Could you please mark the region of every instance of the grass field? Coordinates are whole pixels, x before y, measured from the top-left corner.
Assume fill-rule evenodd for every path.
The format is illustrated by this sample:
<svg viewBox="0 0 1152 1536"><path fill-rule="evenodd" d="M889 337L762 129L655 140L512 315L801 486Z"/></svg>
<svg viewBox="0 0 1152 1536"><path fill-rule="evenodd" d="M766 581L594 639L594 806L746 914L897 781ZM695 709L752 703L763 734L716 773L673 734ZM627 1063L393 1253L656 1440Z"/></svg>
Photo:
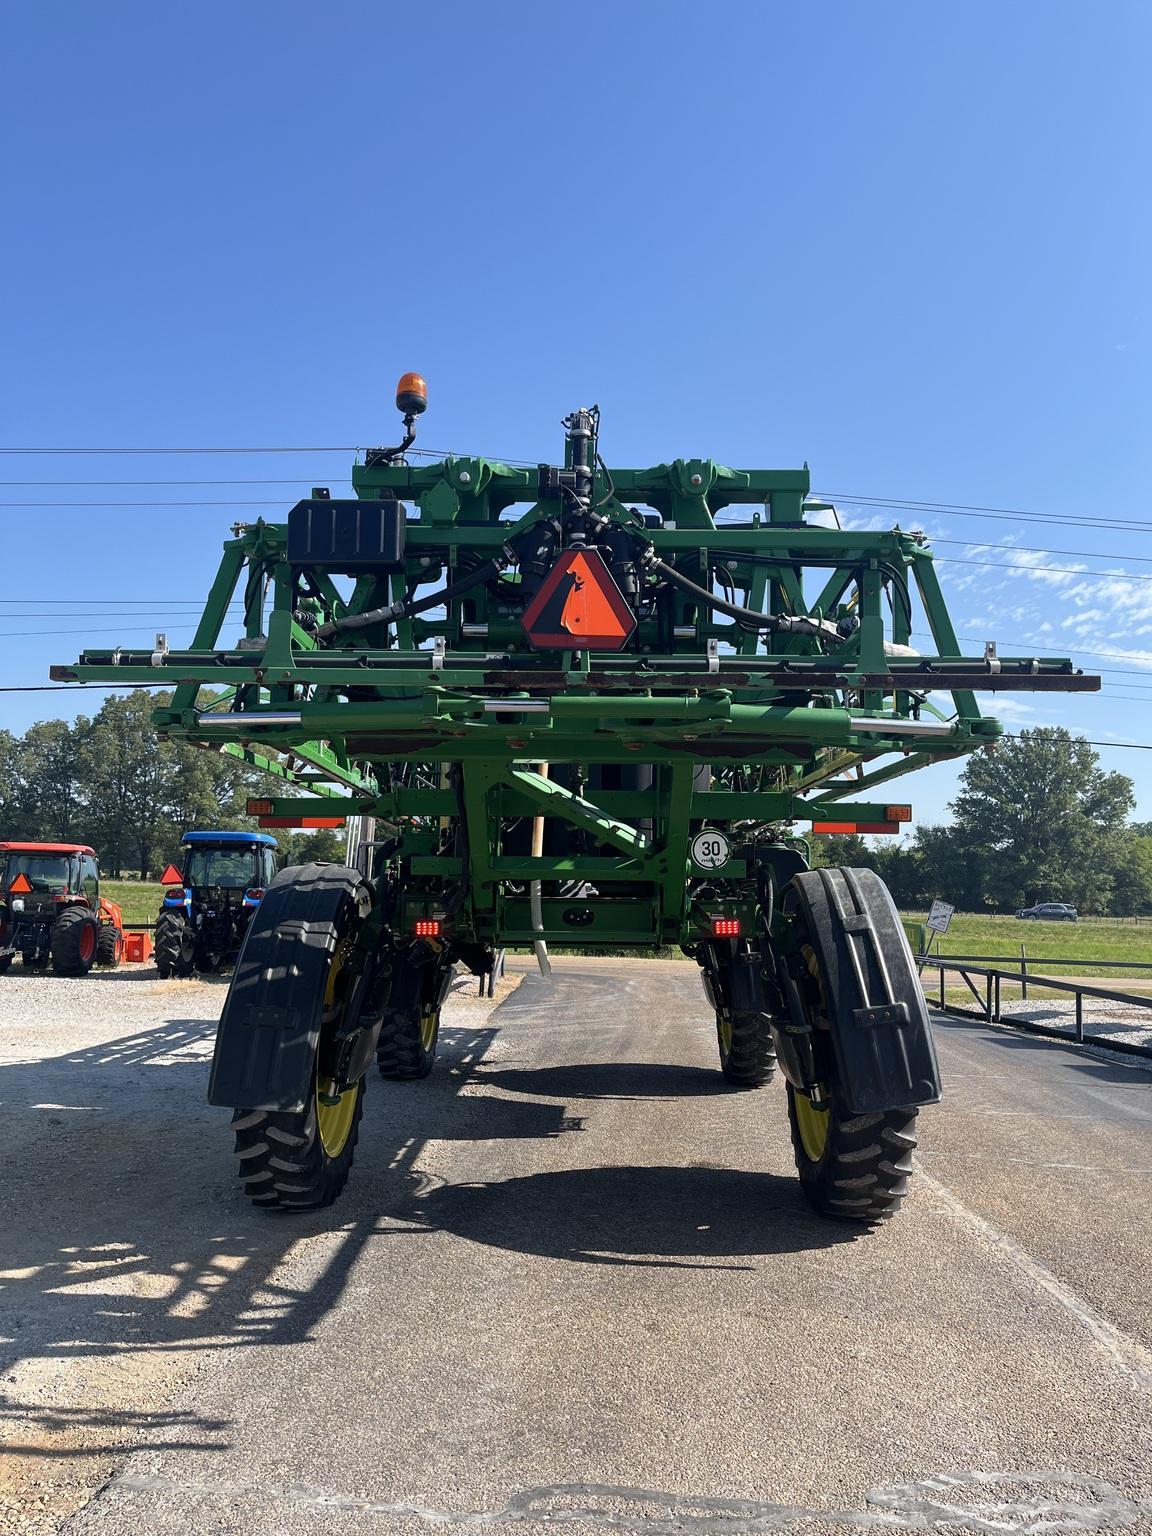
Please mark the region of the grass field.
<svg viewBox="0 0 1152 1536"><path fill-rule="evenodd" d="M1099 920L1063 923L1018 920L1010 916L962 913L954 915L948 933L939 939L940 954L1001 957L1018 965L1024 945L1029 969L1044 970L1044 962L1066 962L1049 968L1056 977L1110 975L1108 961L1152 963L1152 926L1117 920ZM923 913L904 914L912 922L923 922ZM1083 960L1090 963L1067 968L1067 961ZM1152 973L1137 973L1130 979L1135 983L1139 975L1148 980ZM931 953L938 952L934 942Z"/></svg>
<svg viewBox="0 0 1152 1536"><path fill-rule="evenodd" d="M101 880L101 895L121 906L126 926L155 921L162 899L162 889L158 882Z"/></svg>

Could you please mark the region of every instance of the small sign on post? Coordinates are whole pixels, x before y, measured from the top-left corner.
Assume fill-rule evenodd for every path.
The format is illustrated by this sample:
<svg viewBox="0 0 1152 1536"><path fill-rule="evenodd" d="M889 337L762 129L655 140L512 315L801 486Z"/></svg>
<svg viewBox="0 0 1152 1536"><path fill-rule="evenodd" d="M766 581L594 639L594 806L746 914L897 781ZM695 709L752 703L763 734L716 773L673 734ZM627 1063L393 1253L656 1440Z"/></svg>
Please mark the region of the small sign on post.
<svg viewBox="0 0 1152 1536"><path fill-rule="evenodd" d="M940 900L933 900L926 924L928 929L938 934L947 933L951 918L954 914L955 907Z"/></svg>

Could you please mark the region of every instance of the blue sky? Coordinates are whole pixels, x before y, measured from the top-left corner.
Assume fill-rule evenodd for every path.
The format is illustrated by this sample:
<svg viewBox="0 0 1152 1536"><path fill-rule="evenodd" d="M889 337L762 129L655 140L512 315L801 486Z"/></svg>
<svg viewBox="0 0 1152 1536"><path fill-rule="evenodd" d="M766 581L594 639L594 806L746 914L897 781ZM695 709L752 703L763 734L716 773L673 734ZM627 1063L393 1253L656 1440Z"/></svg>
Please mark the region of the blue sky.
<svg viewBox="0 0 1152 1536"><path fill-rule="evenodd" d="M1152 579L1150 527L1148 93L1152 12L1138 3L890 4L587 3L581 10L537 4L202 3L194 7L41 3L9 9L4 38L1 445L19 447L341 446L331 454L0 456L0 671L6 684L35 683L86 644L188 636L230 522L283 509L316 482L344 489L353 446L393 440L392 384L403 369L423 370L433 391L422 444L534 460L558 455L561 414L599 400L606 458L624 466L700 454L737 466L811 464L814 482L860 524L924 526L935 536L959 633L1108 668L1099 698L1015 697L997 712L1012 726L1059 721L1098 740L1152 741ZM94 707L96 696L0 693L0 726ZM1079 524L854 505L859 496L1018 509ZM956 771L939 767L907 782L920 821L943 818ZM1107 749L1103 760L1137 778L1141 816L1152 817L1152 753Z"/></svg>

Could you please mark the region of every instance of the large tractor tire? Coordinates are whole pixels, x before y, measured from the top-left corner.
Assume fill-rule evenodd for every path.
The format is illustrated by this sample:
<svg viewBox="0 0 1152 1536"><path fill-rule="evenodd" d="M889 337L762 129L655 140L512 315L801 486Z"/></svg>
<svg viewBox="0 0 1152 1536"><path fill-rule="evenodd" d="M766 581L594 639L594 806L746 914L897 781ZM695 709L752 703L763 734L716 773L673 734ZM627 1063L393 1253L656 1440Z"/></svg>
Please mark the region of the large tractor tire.
<svg viewBox="0 0 1152 1536"><path fill-rule="evenodd" d="M192 974L195 951L195 936L184 912L169 909L161 912L157 920L154 939L154 954L158 972L161 978L186 977Z"/></svg>
<svg viewBox="0 0 1152 1536"><path fill-rule="evenodd" d="M413 1080L427 1077L431 1072L435 1061L440 1023L440 1007L425 1004L419 1010L385 1013L377 1045L377 1063L382 1078L393 1080Z"/></svg>
<svg viewBox="0 0 1152 1536"><path fill-rule="evenodd" d="M795 914L803 970L793 996L811 1027L820 1082L810 1091L788 1084L789 1118L797 1170L808 1201L824 1216L869 1224L887 1220L896 1213L906 1195L916 1141L918 1107L939 1096L938 1075L922 991L900 923L884 883L870 871L835 869L803 873L793 881L784 902ZM884 1022L884 1008L904 1009L904 1023ZM871 1108L860 1105L871 1094Z"/></svg>
<svg viewBox="0 0 1152 1536"><path fill-rule="evenodd" d="M835 1089L830 1089L824 1106L814 1104L811 1097L788 1084L789 1119L796 1164L804 1192L815 1209L825 1216L867 1223L889 1220L898 1210L907 1192L912 1153L917 1143L917 1108L912 1108L873 1115L852 1115L838 1103Z"/></svg>
<svg viewBox="0 0 1152 1536"><path fill-rule="evenodd" d="M717 1012L717 1036L722 1075L733 1086L743 1088L758 1088L768 1085L776 1075L777 1057L769 1019L763 1013L741 1012Z"/></svg>
<svg viewBox="0 0 1152 1536"><path fill-rule="evenodd" d="M306 1092L300 1109L236 1108L232 1121L239 1175L247 1195L258 1206L287 1209L313 1209L331 1204L343 1190L352 1166L363 1106L364 1077L340 1093L332 1092L334 1085L317 1075L323 1045L343 1019L356 978L345 964L368 906L368 894L357 871L339 866L311 864L283 870L272 882L248 930L233 973L225 1014L236 999L265 1017L305 1014L306 1034L294 1043L293 1051L310 1050ZM305 974L284 955L279 966L269 963L274 948L295 942L296 933L303 936L316 964Z"/></svg>
<svg viewBox="0 0 1152 1536"><path fill-rule="evenodd" d="M117 968L122 961L124 949L124 935L121 929L111 924L101 923L97 947L97 964L111 969Z"/></svg>
<svg viewBox="0 0 1152 1536"><path fill-rule="evenodd" d="M99 924L95 916L86 906L65 907L52 925L50 950L52 968L55 973L66 976L81 976L87 974L96 962L99 938Z"/></svg>
<svg viewBox="0 0 1152 1536"><path fill-rule="evenodd" d="M377 1064L382 1077L389 1080L415 1080L426 1078L433 1070L438 1044L442 1004L450 985L454 966L440 945L429 944L395 955L376 1053Z"/></svg>

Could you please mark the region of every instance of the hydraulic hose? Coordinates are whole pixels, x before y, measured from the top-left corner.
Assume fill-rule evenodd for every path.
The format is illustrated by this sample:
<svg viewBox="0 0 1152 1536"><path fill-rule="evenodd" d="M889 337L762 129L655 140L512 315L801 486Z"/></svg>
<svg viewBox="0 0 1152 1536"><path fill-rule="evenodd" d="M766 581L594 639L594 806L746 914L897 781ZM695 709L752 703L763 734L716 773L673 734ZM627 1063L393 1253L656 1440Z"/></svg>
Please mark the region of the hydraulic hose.
<svg viewBox="0 0 1152 1536"><path fill-rule="evenodd" d="M317 639L326 639L337 633L360 629L383 623L389 623L442 605L498 576L508 559L502 556L488 561L457 581L418 599L402 600L387 606L333 620L319 626L315 632Z"/></svg>
<svg viewBox="0 0 1152 1536"><path fill-rule="evenodd" d="M845 638L833 622L801 616L764 614L723 599L696 583L672 566L652 556L645 562L646 568L674 584L714 610L728 615L746 627L771 631L816 634L826 639L841 642Z"/></svg>

